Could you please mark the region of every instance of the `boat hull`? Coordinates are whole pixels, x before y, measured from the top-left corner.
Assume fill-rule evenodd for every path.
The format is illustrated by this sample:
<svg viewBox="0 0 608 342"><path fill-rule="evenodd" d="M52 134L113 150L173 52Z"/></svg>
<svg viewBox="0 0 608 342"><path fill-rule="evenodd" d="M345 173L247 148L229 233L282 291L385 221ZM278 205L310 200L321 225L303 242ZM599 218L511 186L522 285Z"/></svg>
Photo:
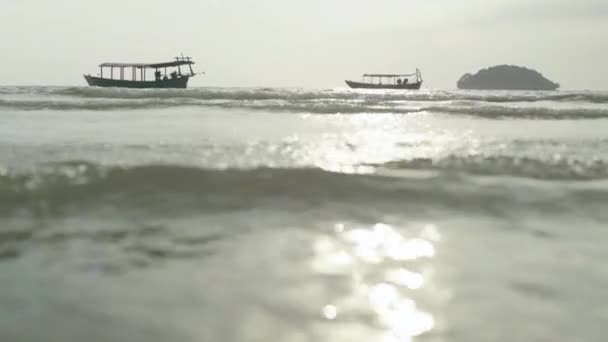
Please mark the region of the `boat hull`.
<svg viewBox="0 0 608 342"><path fill-rule="evenodd" d="M418 90L421 88L422 82L411 83L401 84L378 84L359 82L352 81L346 80L346 84L351 88L356 89L388 89L411 90Z"/></svg>
<svg viewBox="0 0 608 342"><path fill-rule="evenodd" d="M136 88L140 89L159 88L180 88L182 89L187 88L188 81L191 76L184 76L172 79L153 81L143 81L121 80L103 78L87 75L83 75L89 86L106 87Z"/></svg>

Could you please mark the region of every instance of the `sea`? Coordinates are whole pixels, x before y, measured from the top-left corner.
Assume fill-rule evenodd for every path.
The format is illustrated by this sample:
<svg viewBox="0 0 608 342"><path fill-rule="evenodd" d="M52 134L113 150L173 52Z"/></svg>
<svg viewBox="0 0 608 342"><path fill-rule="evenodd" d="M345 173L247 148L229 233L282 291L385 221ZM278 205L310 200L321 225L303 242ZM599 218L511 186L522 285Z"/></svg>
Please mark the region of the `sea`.
<svg viewBox="0 0 608 342"><path fill-rule="evenodd" d="M535 92L434 90L404 91L278 88L193 88L185 90L136 90L75 87L0 87L0 341L29 342L123 341L128 342L271 342L408 342L607 341L608 316L608 92L584 91Z"/></svg>

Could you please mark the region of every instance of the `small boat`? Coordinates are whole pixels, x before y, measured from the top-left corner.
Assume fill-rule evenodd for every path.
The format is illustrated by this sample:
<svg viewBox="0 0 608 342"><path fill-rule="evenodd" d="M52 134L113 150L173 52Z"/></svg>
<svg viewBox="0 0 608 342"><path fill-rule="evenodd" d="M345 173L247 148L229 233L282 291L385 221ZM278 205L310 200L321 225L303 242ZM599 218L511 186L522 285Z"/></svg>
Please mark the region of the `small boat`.
<svg viewBox="0 0 608 342"><path fill-rule="evenodd" d="M191 66L196 63L191 58L182 56L176 57L173 61L149 64L139 63L103 63L99 65L100 71L99 76L83 75L89 86L106 87L141 88L187 88L189 78L196 75ZM125 79L125 69L131 69L131 79ZM109 77L104 77L104 68L110 68ZM147 73L154 69L153 76L149 81ZM186 73L182 73L182 66L187 66Z"/></svg>
<svg viewBox="0 0 608 342"><path fill-rule="evenodd" d="M402 89L417 90L421 88L423 82L421 72L417 68L415 73L407 74L364 74L361 82L346 80L346 84L351 88L356 89ZM412 77L416 77L412 83L410 79Z"/></svg>

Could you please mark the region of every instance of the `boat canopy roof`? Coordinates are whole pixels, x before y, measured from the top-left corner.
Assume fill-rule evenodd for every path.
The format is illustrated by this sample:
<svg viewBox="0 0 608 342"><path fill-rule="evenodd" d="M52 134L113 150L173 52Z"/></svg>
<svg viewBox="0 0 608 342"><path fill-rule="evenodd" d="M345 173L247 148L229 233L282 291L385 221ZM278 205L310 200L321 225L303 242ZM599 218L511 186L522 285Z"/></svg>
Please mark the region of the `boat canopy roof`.
<svg viewBox="0 0 608 342"><path fill-rule="evenodd" d="M363 77L378 77L387 78L406 77L415 76L418 74L414 73L410 73L412 74L364 74Z"/></svg>
<svg viewBox="0 0 608 342"><path fill-rule="evenodd" d="M191 65L196 63L192 61L173 61L171 62L153 63L149 64L143 63L103 63L98 66L103 67L125 67L146 68L156 68L175 67L185 65Z"/></svg>
<svg viewBox="0 0 608 342"><path fill-rule="evenodd" d="M119 67L119 68L123 67L146 68L154 68L177 67L179 66L196 64L190 57L185 57L176 57L174 61L165 62L157 63L103 63L98 66L101 67Z"/></svg>

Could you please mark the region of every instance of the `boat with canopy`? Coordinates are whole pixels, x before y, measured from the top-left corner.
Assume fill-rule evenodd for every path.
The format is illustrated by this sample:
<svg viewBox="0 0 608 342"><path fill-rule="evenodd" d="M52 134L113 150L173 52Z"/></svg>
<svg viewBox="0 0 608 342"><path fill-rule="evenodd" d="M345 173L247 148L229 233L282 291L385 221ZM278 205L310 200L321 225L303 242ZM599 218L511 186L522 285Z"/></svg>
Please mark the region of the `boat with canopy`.
<svg viewBox="0 0 608 342"><path fill-rule="evenodd" d="M83 75L89 86L108 87L141 88L187 88L189 78L196 75L191 65L195 64L191 57L182 56L175 57L173 61L147 64L145 63L103 63L99 65L100 71L99 76ZM130 70L132 78L128 79L126 77ZM148 74L150 71L154 72L152 78ZM106 72L104 76L104 69Z"/></svg>
<svg viewBox="0 0 608 342"><path fill-rule="evenodd" d="M421 88L423 81L421 71L417 68L415 73L405 74L363 74L361 82L346 80L346 84L351 88L356 89L404 89L417 90Z"/></svg>

